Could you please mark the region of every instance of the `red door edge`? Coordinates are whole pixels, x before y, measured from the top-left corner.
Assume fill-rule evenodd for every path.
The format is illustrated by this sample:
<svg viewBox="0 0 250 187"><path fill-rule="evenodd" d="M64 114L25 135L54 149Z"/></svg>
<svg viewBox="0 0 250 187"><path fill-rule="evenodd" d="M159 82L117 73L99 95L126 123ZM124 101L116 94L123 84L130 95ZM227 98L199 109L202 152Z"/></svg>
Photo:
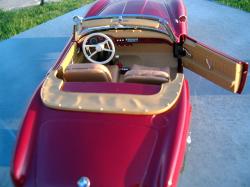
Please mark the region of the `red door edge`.
<svg viewBox="0 0 250 187"><path fill-rule="evenodd" d="M243 90L246 83L248 71L248 63L246 62L239 62L243 64L242 76L239 88L237 92L239 94L241 94Z"/></svg>

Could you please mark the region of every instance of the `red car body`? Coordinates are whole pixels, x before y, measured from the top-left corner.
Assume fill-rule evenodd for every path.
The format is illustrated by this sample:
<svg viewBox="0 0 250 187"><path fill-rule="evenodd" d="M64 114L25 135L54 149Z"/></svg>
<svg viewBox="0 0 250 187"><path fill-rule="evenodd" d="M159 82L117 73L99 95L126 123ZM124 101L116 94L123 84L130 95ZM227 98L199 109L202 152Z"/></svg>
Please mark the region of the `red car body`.
<svg viewBox="0 0 250 187"><path fill-rule="evenodd" d="M40 96L41 85L34 95L28 108L21 127L12 164L11 173L14 184L19 187L50 187L76 186L78 179L82 176L86 176L90 179L92 187L137 187L141 186L150 187L158 187L177 186L179 176L183 163L186 147L186 142L189 130L191 110L188 81L185 80L178 100L172 109L157 115L134 115L55 110L47 107L42 103ZM187 23L185 6L181 0L160 1L152 0L140 0L136 1L130 0L119 1L113 0L99 0L89 10L85 17L114 15L112 14L125 15L134 14L156 16L166 20L169 24L176 39L176 43L181 43L187 37ZM67 91L93 92L100 93L123 93L148 95L156 92L160 89L159 86L137 84L135 90L135 85L118 83L114 84L100 83L82 84L68 83L62 88ZM247 72L247 64L244 63L244 73L238 93L242 92ZM69 49L72 38L55 65L54 70Z"/></svg>

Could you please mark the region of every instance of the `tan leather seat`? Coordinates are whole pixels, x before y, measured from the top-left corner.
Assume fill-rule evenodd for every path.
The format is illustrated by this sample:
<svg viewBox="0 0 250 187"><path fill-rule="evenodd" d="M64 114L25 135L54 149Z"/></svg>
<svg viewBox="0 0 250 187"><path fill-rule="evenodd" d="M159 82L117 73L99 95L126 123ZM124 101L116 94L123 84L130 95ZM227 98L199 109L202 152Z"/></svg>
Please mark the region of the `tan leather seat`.
<svg viewBox="0 0 250 187"><path fill-rule="evenodd" d="M143 66L139 65L135 65L130 69L132 70L127 71L124 76L124 82L136 83L151 84L160 84L168 82L170 78L170 68L168 67L163 68L151 67Z"/></svg>
<svg viewBox="0 0 250 187"><path fill-rule="evenodd" d="M107 67L111 74L112 80L112 82L118 82L119 76L119 67L116 65L108 65L105 67Z"/></svg>
<svg viewBox="0 0 250 187"><path fill-rule="evenodd" d="M111 82L112 80L112 76L109 70L106 66L98 64L88 63L84 63L80 64L72 64L68 65L64 72L63 77L65 81L76 82Z"/></svg>

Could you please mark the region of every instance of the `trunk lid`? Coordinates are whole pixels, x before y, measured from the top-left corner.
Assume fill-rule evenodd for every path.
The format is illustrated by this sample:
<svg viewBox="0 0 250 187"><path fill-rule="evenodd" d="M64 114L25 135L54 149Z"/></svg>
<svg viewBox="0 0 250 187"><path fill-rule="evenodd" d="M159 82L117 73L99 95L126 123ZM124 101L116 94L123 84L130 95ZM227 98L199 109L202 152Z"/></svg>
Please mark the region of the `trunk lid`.
<svg viewBox="0 0 250 187"><path fill-rule="evenodd" d="M39 132L37 166L37 183L39 187L48 186L59 187L68 186L76 186L78 180L84 176L89 178L92 186L107 186L111 187L124 186L139 186L143 181L148 169L158 136L158 131L146 125L139 125L133 122L126 124L120 121L115 124L108 121L101 121L97 119L87 119L85 120L61 120L45 122L41 127Z"/></svg>

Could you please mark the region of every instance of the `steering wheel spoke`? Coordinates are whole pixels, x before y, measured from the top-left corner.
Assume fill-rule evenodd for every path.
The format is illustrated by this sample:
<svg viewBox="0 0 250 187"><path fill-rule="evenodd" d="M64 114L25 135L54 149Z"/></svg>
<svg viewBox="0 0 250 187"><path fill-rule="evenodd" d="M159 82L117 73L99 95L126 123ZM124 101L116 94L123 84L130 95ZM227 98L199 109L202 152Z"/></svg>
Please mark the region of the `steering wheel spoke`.
<svg viewBox="0 0 250 187"><path fill-rule="evenodd" d="M89 57L92 58L96 53L97 55L97 51L93 51L95 52L91 53Z"/></svg>
<svg viewBox="0 0 250 187"><path fill-rule="evenodd" d="M112 52L112 51L113 50L109 49L104 48L103 51Z"/></svg>
<svg viewBox="0 0 250 187"><path fill-rule="evenodd" d="M98 64L105 64L111 61L115 54L115 47L113 42L111 38L108 36L102 33L93 33L91 34L86 36L83 42L82 46L83 52L85 56L90 62ZM103 52L101 51L105 51L109 52L107 57L105 60L101 61L93 59L92 57L99 52ZM86 44L89 43L90 38L94 38L92 37L99 37L104 38L104 41L100 42L96 44ZM91 51L90 49L91 47Z"/></svg>
<svg viewBox="0 0 250 187"><path fill-rule="evenodd" d="M86 45L88 44L84 45L89 48L92 47L96 47L96 45L88 45L90 44Z"/></svg>

